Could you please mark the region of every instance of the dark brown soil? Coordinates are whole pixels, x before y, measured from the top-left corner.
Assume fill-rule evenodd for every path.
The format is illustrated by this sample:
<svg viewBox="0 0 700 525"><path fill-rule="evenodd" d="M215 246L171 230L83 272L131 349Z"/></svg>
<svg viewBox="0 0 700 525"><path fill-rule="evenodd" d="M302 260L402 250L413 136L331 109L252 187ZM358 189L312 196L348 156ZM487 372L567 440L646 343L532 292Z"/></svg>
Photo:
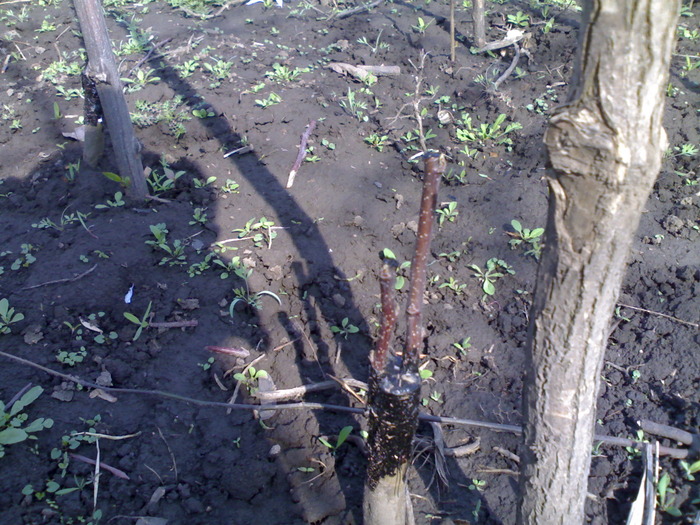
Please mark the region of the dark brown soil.
<svg viewBox="0 0 700 525"><path fill-rule="evenodd" d="M343 19L325 19L331 8L311 1L267 8L260 4L232 8L203 21L163 2L107 2L108 23L117 47L141 30L149 42L145 50L120 55L122 76L134 80L136 65L158 79L126 95L133 113L147 113L140 101L162 103L182 97L171 124L142 117L137 132L148 168L163 175L162 162L183 175L149 204L103 207L121 188L99 172L117 170L109 153L96 171L82 167L72 181L67 167L81 156L80 144L61 135L75 129L83 99L67 99L56 92L81 87L74 70L51 76L46 69L62 55L65 64L82 65L76 17L68 1L0 5L0 55L6 67L0 78L3 126L0 130L0 296L25 317L0 336L1 350L91 382L102 378L115 387L160 390L205 401L228 402L237 383L232 375L253 361L282 389L346 376L366 380L368 357L377 328L380 252L388 247L400 262L411 260L421 187L419 165L408 161L418 143L405 138L416 126L412 103L419 75L428 146L451 154L451 175L440 191L441 206L457 202L458 217L445 221L434 238L424 316L428 337L423 364L435 375L424 383L425 413L519 425L523 350L537 262L523 247L509 248L512 219L531 229L545 224L547 193L542 135L551 109L566 98L581 14L553 6L554 26L545 34L541 10L525 2L488 3L489 40L501 39L508 26L506 17L521 11L532 21L529 55L494 95L476 81L479 74L492 81L511 63L512 53L471 55L470 11L459 6L457 62L449 62L448 2L392 3ZM122 393L107 402L63 380L2 357L0 397L5 403L30 382L46 392L25 410L30 418L53 417L53 427L34 434L38 440L9 445L0 461L0 524L77 523L93 514L93 484L65 495L40 496L50 480L67 489L92 478L92 467L72 458L65 472L51 454L71 432L92 429L102 434L130 437L121 440L99 439L100 460L127 473L129 481L103 471L96 496L103 523L133 523L136 516L162 517L172 524L232 524L359 523L365 461L358 445L346 442L335 453L320 443L350 424L356 437L367 422L362 417L337 411L287 410L262 421L249 411L200 406L172 398ZM698 154L681 155L682 144L700 145L697 113L700 70L686 71L686 55L697 61L698 43L680 34L671 73L665 121L670 148L639 228L620 302L654 314L621 306L613 323L598 410L599 434L637 438L637 421L644 418L697 433L700 422L700 280ZM447 459L448 485L438 484L432 459L420 456L409 476L418 523L514 523L518 464L493 451L496 446L517 453L518 436L470 427L444 425L448 447L480 439L480 449L469 457ZM624 449L602 446L593 461L586 512L591 523L623 523L639 485L642 460ZM437 111L445 109L458 119L467 111L476 125L494 122L500 113L523 127L508 134L511 144L459 142L455 125L438 123ZM678 461L662 460L684 519L660 513L662 522L686 523L698 509L698 484L687 480ZM329 62L400 66L400 76L383 76L363 94L363 84L328 68ZM233 301L244 282L212 262L235 258L251 270L250 293L273 292L258 297L260 310ZM470 265L484 266L491 257L505 260L515 272L497 280L495 296L485 297ZM148 243L153 225L167 224L169 246L179 239L184 247L184 265ZM123 313L142 317L151 304L154 322L197 320L196 328L145 328L135 341L136 327ZM303 130L316 119L306 158L291 189L285 188ZM306 396L307 401L359 407L359 401L338 388ZM309 69L293 80L277 84L269 75L275 63ZM275 222L258 243L237 231L263 217ZM209 351L207 346L246 348L251 356L239 360ZM232 64L220 82L207 68L216 58ZM349 111L348 90L367 105L359 119ZM81 352L85 358L73 366L58 361L60 352ZM97 445L81 441L75 452L94 459ZM387 138L380 152L363 139L374 133ZM693 16L680 19L685 28L695 29L700 10L696 3ZM265 108L255 103L275 92L282 102ZM344 321L360 330L345 336L332 331ZM116 336L102 341L80 319ZM434 21L422 35L413 29L418 17ZM182 65L191 60L198 65L190 76L182 75ZM206 224L192 219L195 208L206 210ZM461 353L453 344L467 338L472 346ZM207 258L221 241L231 250ZM34 263L21 256L22 245L30 245ZM251 401L245 388L239 388L237 402ZM225 192L228 178L240 185L235 192ZM57 28L38 33L44 20ZM248 153L224 154L250 144ZM36 227L47 217L55 226ZM418 433L433 437L427 424ZM133 285L133 300L123 300Z"/></svg>

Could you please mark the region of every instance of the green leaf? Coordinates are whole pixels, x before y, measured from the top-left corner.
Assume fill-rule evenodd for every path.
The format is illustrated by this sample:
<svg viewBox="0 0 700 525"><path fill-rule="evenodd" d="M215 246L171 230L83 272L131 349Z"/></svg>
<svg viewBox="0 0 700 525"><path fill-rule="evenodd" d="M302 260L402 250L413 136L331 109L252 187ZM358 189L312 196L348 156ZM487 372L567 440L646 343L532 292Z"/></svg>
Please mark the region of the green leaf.
<svg viewBox="0 0 700 525"><path fill-rule="evenodd" d="M530 237L534 238L543 235L544 231L545 231L544 228L536 228L534 229L533 229L530 235Z"/></svg>
<svg viewBox="0 0 700 525"><path fill-rule="evenodd" d="M396 257L393 251L388 248L383 248L382 253L383 258L392 260L396 260Z"/></svg>
<svg viewBox="0 0 700 525"><path fill-rule="evenodd" d="M9 306L9 301L5 298L1 299L0 300L0 317L6 317L8 312Z"/></svg>
<svg viewBox="0 0 700 525"><path fill-rule="evenodd" d="M346 426L341 429L341 430L338 435L338 436L336 444L336 448L340 447L347 439L347 438L350 434L352 432L353 428L352 426Z"/></svg>
<svg viewBox="0 0 700 525"><path fill-rule="evenodd" d="M519 233L522 232L522 227L521 223L517 220L516 221L515 219L511 221L511 225L515 231Z"/></svg>
<svg viewBox="0 0 700 525"><path fill-rule="evenodd" d="M34 402L43 392L43 388L39 386L35 386L28 391L12 406L10 414L12 416L18 413L22 410L27 406Z"/></svg>
<svg viewBox="0 0 700 525"><path fill-rule="evenodd" d="M124 317L131 322L140 326L141 324L141 320L132 314L128 312L124 312Z"/></svg>
<svg viewBox="0 0 700 525"><path fill-rule="evenodd" d="M246 376L241 373L237 373L233 375L234 379L240 382L246 382L247 380Z"/></svg>
<svg viewBox="0 0 700 525"><path fill-rule="evenodd" d="M428 379L432 377L433 376L433 372L431 370L425 369L421 369L419 372L421 379Z"/></svg>
<svg viewBox="0 0 700 525"><path fill-rule="evenodd" d="M486 294L490 296L494 295L495 291L495 287L493 283L487 280L486 279L483 283L482 288L485 294Z"/></svg>
<svg viewBox="0 0 700 525"><path fill-rule="evenodd" d="M23 441L28 438L28 434L24 430L17 428L10 427L0 431L0 445L8 445L18 443Z"/></svg>
<svg viewBox="0 0 700 525"><path fill-rule="evenodd" d="M332 450L335 447L329 443L324 437L318 437L319 440L323 445Z"/></svg>

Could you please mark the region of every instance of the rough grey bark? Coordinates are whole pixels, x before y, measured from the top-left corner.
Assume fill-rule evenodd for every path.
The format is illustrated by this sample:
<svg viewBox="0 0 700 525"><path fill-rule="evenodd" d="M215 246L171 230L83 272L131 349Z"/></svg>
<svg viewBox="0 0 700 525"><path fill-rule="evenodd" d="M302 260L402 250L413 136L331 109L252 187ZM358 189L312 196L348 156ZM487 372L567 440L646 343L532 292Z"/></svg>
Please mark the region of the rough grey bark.
<svg viewBox="0 0 700 525"><path fill-rule="evenodd" d="M485 24L485 15L484 0L473 0L472 15L474 26L474 34L476 47L481 48L486 45Z"/></svg>
<svg viewBox="0 0 700 525"><path fill-rule="evenodd" d="M88 56L88 65L86 74L95 81L107 128L109 132L120 177L131 180L126 192L132 199L143 200L148 196L148 190L140 154L140 146L135 136L117 67L103 14L102 5L98 0L73 0Z"/></svg>
<svg viewBox="0 0 700 525"><path fill-rule="evenodd" d="M545 138L552 168L549 173L550 203L545 246L532 308L524 391L524 437L520 485L519 524L573 525L582 523L600 377L609 324L624 273L626 260L642 211L660 167L661 157L667 143L662 121L666 85L680 0L587 0L582 40L568 104L555 111Z"/></svg>

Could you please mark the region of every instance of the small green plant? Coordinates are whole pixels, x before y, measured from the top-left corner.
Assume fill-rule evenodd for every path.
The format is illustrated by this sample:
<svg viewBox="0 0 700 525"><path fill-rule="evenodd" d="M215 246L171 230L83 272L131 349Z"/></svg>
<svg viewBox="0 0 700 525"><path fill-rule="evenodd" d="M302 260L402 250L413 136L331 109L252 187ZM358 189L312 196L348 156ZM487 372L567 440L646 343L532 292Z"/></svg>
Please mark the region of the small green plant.
<svg viewBox="0 0 700 525"><path fill-rule="evenodd" d="M206 208L202 208L196 207L194 211L192 220L189 221L189 225L195 225L197 224L204 225L208 222L208 218L206 212Z"/></svg>
<svg viewBox="0 0 700 525"><path fill-rule="evenodd" d="M154 75L155 71L151 69L144 70L140 68L136 70L135 78L122 78L121 80L127 84L127 92L133 92L138 91L144 88L149 84L156 84L161 80L160 77Z"/></svg>
<svg viewBox="0 0 700 525"><path fill-rule="evenodd" d="M364 141L372 147L374 147L377 151L382 152L384 148L384 146L390 143L387 135L381 135L374 133L364 138Z"/></svg>
<svg viewBox="0 0 700 525"><path fill-rule="evenodd" d="M679 464L684 473L685 477L688 481L695 481L695 477L694 474L700 472L700 460L693 462L695 463L689 464L685 460L680 460Z"/></svg>
<svg viewBox="0 0 700 525"><path fill-rule="evenodd" d="M521 27L525 27L529 26L529 16L520 11L515 14L511 14L507 15L507 22L514 25Z"/></svg>
<svg viewBox="0 0 700 525"><path fill-rule="evenodd" d="M447 205L440 208L435 211L438 215L438 224L441 228L445 222L445 221L454 222L459 214L457 207L457 202L451 200Z"/></svg>
<svg viewBox="0 0 700 525"><path fill-rule="evenodd" d="M447 281L443 283L438 286L439 289L448 288L454 292L455 294L460 295L463 291L467 284L460 284L458 280L450 276Z"/></svg>
<svg viewBox="0 0 700 525"><path fill-rule="evenodd" d="M351 433L354 427L350 426L344 426L340 431L337 436L335 440L335 444L330 443L325 437L321 436L320 435L318 439L320 443L326 447L332 452L337 451L343 443L345 443L348 437Z"/></svg>
<svg viewBox="0 0 700 525"><path fill-rule="evenodd" d="M388 43L379 41L383 30L380 30L378 35L376 39L373 44L368 41L366 36L363 36L356 40L358 44L365 45L370 48L372 54L374 54L380 49L389 49L390 45Z"/></svg>
<svg viewBox="0 0 700 525"><path fill-rule="evenodd" d="M470 342L471 337L466 337L457 342L453 343L452 342L452 346L456 348L460 353L462 355L467 355L468 351L472 346Z"/></svg>
<svg viewBox="0 0 700 525"><path fill-rule="evenodd" d="M674 494L674 490L670 486L670 476L668 473L664 473L662 477L660 478L656 487L656 497L658 506L661 511L675 517L680 517L683 515L679 508L673 506L675 499L675 497L671 495Z"/></svg>
<svg viewBox="0 0 700 525"><path fill-rule="evenodd" d="M20 249L20 255L13 262L10 267L14 272L23 268L27 268L36 261L36 257L31 253L38 250L33 245L26 243L22 243Z"/></svg>
<svg viewBox="0 0 700 525"><path fill-rule="evenodd" d="M400 265L393 251L388 248L384 248L381 253L382 259L392 261L392 265L396 268L396 281L394 286L396 290L401 290L405 283L405 276L402 274L409 269L411 265L411 261L404 261Z"/></svg>
<svg viewBox="0 0 700 525"><path fill-rule="evenodd" d="M87 354L87 349L82 345L78 351L73 351L61 350L57 352L56 357L57 361L65 365L70 366L74 366L79 363L83 362Z"/></svg>
<svg viewBox="0 0 700 525"><path fill-rule="evenodd" d="M164 223L160 223L148 226L155 240L148 240L144 242L152 247L163 251L167 254L159 260L159 265L165 265L174 266L186 264L186 256L184 252L185 247L180 239L174 240L171 247L167 241L167 235L169 231Z"/></svg>
<svg viewBox="0 0 700 525"><path fill-rule="evenodd" d="M211 74L215 80L209 87L218 87L221 83L221 81L229 79L230 74L230 70L234 63L215 58L211 58L212 62L204 62L203 66L205 70Z"/></svg>
<svg viewBox="0 0 700 525"><path fill-rule="evenodd" d="M150 323L150 318L152 303L150 300L147 308L142 318L140 319L133 314L129 312L124 312L124 317L131 322L137 325L137 330L133 336L132 341L137 341L140 337L143 329L148 327Z"/></svg>
<svg viewBox="0 0 700 525"><path fill-rule="evenodd" d="M50 32L56 30L56 25L48 21L49 20L44 19L41 25L38 29L34 30L38 33Z"/></svg>
<svg viewBox="0 0 700 525"><path fill-rule="evenodd" d="M256 99L255 104L263 108L266 108L278 104L282 102L282 98L278 94L271 92L266 99Z"/></svg>
<svg viewBox="0 0 700 525"><path fill-rule="evenodd" d="M457 139L462 142L484 144L487 142L493 142L499 145L503 144L511 146L513 141L507 136L514 131L522 129L522 125L518 122L513 122L502 128L506 118L506 114L500 114L493 123L482 123L477 126L473 125L472 117L467 113L462 113L461 119L455 121L456 127L455 131Z"/></svg>
<svg viewBox="0 0 700 525"><path fill-rule="evenodd" d="M238 239L251 238L255 244L255 247L261 248L265 242L270 250L272 242L276 237L277 233L273 229L275 223L265 217L261 217L259 220L254 218L249 220L243 228L233 230L234 233L238 233Z"/></svg>
<svg viewBox="0 0 700 525"><path fill-rule="evenodd" d="M14 308L10 306L7 298L2 298L0 301L0 334L10 334L11 330L10 325L21 321L24 319L24 314L17 312L16 314Z"/></svg>
<svg viewBox="0 0 700 525"><path fill-rule="evenodd" d="M274 63L272 66L272 71L267 71L264 76L277 83L287 83L295 80L303 73L308 71L308 69L304 69L296 68L292 69L285 65Z"/></svg>
<svg viewBox="0 0 700 525"><path fill-rule="evenodd" d="M153 194L157 196L175 188L175 183L185 173L184 169L176 172L170 168L169 164L163 159L161 159L161 169L153 169L148 176L147 181L151 189Z"/></svg>
<svg viewBox="0 0 700 525"><path fill-rule="evenodd" d="M260 299L265 296L269 296L276 300L279 305L282 305L281 299L274 293L268 290L261 291L251 294L249 287L248 280L249 277L252 273L252 268L244 273L239 270L235 273L244 280L244 287L235 288L233 291L235 296L229 307L229 315L233 317L235 308L238 303L242 303L257 310L263 309Z"/></svg>
<svg viewBox="0 0 700 525"><path fill-rule="evenodd" d="M99 204L95 205L95 209L105 209L124 206L125 202L123 198L123 193L119 191L114 193L114 200L107 199L106 204Z"/></svg>
<svg viewBox="0 0 700 525"><path fill-rule="evenodd" d="M411 26L414 31L420 34L425 34L425 32L430 25L436 20L432 19L427 22L421 17L419 17L418 16L416 25Z"/></svg>
<svg viewBox="0 0 700 525"><path fill-rule="evenodd" d="M245 386L249 393L249 394L254 395L258 390L259 379L268 377L268 373L264 370L259 370L252 366L250 366L242 373L238 373L234 374L234 379Z"/></svg>
<svg viewBox="0 0 700 525"><path fill-rule="evenodd" d="M201 119L210 118L215 116L215 114L211 109L205 108L202 108L198 109L194 109L192 112L194 116Z"/></svg>
<svg viewBox="0 0 700 525"><path fill-rule="evenodd" d="M239 184L235 182L235 181L231 179L227 179L224 185L221 187L221 191L228 194L239 193Z"/></svg>
<svg viewBox="0 0 700 525"><path fill-rule="evenodd" d="M525 252L525 255L532 255L537 261L540 258L542 249L541 238L544 233L544 228L536 228L532 229L524 228L519 221L514 219L510 222L514 232L506 232L511 238L508 243L512 250L520 246L526 244L531 247Z"/></svg>
<svg viewBox="0 0 700 525"><path fill-rule="evenodd" d="M350 320L346 317L342 319L340 326L336 326L338 325L331 326L331 331L335 334L341 335L345 339L347 339L348 335L360 332L359 331L359 328L348 321Z"/></svg>
<svg viewBox="0 0 700 525"><path fill-rule="evenodd" d="M672 156L692 157L697 155L700 150L695 144L690 143L686 143L679 146L681 147L677 146L673 148L674 152Z"/></svg>
<svg viewBox="0 0 700 525"><path fill-rule="evenodd" d="M195 188L199 189L207 187L211 185L218 180L215 176L211 176L206 179L207 180L202 180L197 178L193 179L193 184Z"/></svg>
<svg viewBox="0 0 700 525"><path fill-rule="evenodd" d="M53 426L53 420L49 418L38 418L26 425L29 417L23 410L34 402L43 392L43 388L39 386L35 386L26 392L16 401L9 408L0 400L0 458L4 457L6 446L14 444L31 439L37 439L32 434L42 430Z"/></svg>
<svg viewBox="0 0 700 525"><path fill-rule="evenodd" d="M198 366L202 368L203 371L207 371L211 368L215 361L215 357L210 357L203 363L198 363Z"/></svg>
<svg viewBox="0 0 700 525"><path fill-rule="evenodd" d="M346 98L340 100L339 105L353 116L360 122L367 122L370 118L364 113L367 109L367 103L364 101L359 99L356 92L355 92L349 87Z"/></svg>
<svg viewBox="0 0 700 525"><path fill-rule="evenodd" d="M181 64L174 66L178 73L181 78L186 78L192 75L200 66L199 62L193 59L191 60L187 60Z"/></svg>
<svg viewBox="0 0 700 525"><path fill-rule="evenodd" d="M475 273L472 275L480 280L482 288L485 295L482 300L486 298L486 296L494 296L496 289L495 282L507 274L515 274L514 270L504 261L497 258L492 258L487 261L484 269L481 269L478 265L474 264L468 265Z"/></svg>

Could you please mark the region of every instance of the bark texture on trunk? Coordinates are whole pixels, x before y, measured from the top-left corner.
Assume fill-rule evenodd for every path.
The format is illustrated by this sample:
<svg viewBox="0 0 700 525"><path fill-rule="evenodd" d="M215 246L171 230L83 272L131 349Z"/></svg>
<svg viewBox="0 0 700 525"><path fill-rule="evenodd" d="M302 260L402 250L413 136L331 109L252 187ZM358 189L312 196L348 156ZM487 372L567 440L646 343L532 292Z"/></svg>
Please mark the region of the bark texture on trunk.
<svg viewBox="0 0 700 525"><path fill-rule="evenodd" d="M97 0L73 0L88 56L88 67L85 73L95 81L107 128L109 132L119 173L122 178L129 178L130 182L126 192L132 199L143 200L149 195L140 154L140 146L135 136L117 67L107 29L101 3Z"/></svg>
<svg viewBox="0 0 700 525"><path fill-rule="evenodd" d="M484 0L473 0L472 13L474 28L475 47L481 48L486 45L485 24L485 15Z"/></svg>
<svg viewBox="0 0 700 525"><path fill-rule="evenodd" d="M518 520L520 524L574 525L583 523L599 382L610 320L624 274L627 256L644 206L657 174L667 142L662 120L669 66L680 0L589 0L586 4L582 40L568 104L555 111L545 138L552 168L549 173L550 203L545 244L531 316L524 394L524 430Z"/></svg>

